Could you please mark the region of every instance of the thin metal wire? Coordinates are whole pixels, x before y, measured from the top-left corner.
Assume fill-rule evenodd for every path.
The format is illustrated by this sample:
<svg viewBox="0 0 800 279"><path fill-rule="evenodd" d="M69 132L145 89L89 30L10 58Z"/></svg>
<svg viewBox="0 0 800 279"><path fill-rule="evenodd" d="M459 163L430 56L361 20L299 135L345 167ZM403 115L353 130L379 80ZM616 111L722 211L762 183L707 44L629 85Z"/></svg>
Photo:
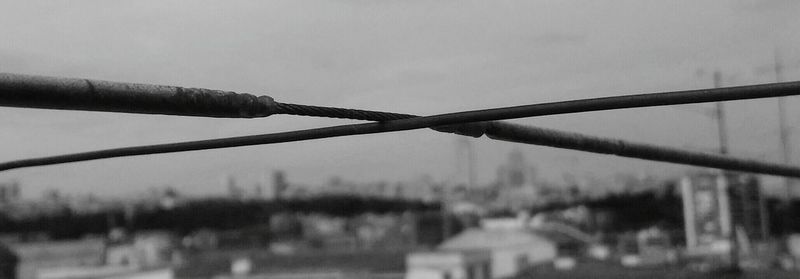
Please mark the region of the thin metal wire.
<svg viewBox="0 0 800 279"><path fill-rule="evenodd" d="M414 115L393 113L374 111L328 107L315 106L284 103L276 102L276 113L281 114L321 117L350 119L372 121L382 121L395 120L414 117Z"/></svg>
<svg viewBox="0 0 800 279"><path fill-rule="evenodd" d="M473 134L487 134L491 139L570 149L649 160L675 163L793 177L800 177L800 168L789 166L713 154L687 151L679 149L612 139L607 139L549 129L530 127L496 121L465 124ZM47 165L107 158L199 150L289 142L316 139L398 131L432 127L443 124L459 123L457 117L442 115L427 117L417 117L384 122L346 125L279 133L239 137L166 144L111 149L49 157L37 158L0 163L0 171L26 167Z"/></svg>

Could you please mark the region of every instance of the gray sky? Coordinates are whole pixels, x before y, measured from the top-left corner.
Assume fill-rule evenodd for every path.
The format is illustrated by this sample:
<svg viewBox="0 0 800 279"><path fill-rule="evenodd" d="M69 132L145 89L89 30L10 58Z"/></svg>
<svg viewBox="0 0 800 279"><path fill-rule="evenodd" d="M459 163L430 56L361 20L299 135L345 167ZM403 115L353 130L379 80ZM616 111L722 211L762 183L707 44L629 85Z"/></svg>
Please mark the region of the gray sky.
<svg viewBox="0 0 800 279"><path fill-rule="evenodd" d="M382 110L425 115L455 111L592 97L709 87L713 69L723 70L728 86L774 81L769 73L758 75L754 69L771 64L776 46L793 68L786 71L787 80L800 80L800 0L674 1L610 0L598 1L284 1L0 1L0 71L211 88L272 95L277 101ZM242 184L252 185L273 169L284 169L291 181L318 185L334 174L357 181L410 180L428 172L437 182L462 179L455 166L457 137L423 130L242 148L113 159L0 172L0 181L20 180L28 197L38 196L43 189L58 188L67 193L128 194L167 184L191 194L222 193L220 181L227 173L237 176ZM275 116L264 119L237 120L0 108L0 159L7 160L125 146L274 132L347 123L351 121ZM700 150L716 149L715 123L708 117L687 111L711 107L703 105L590 113L515 120L522 123ZM566 172L582 177L608 178L619 172L670 175L680 173L685 167L540 147L519 146L545 179L559 183ZM775 99L729 103L732 154L776 161L779 157ZM516 145L475 139L480 182L493 181L496 167ZM800 99L789 98L792 127L799 127Z"/></svg>

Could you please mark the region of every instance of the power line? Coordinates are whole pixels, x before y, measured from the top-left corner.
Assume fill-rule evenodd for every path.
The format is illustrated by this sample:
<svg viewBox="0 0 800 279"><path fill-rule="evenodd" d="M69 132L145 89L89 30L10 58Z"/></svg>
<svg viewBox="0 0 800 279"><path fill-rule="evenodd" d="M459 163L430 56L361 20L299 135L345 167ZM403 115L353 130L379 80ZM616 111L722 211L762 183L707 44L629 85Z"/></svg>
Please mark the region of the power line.
<svg viewBox="0 0 800 279"><path fill-rule="evenodd" d="M722 154L727 154L729 150L728 149L728 136L726 120L724 105L724 103L720 101L721 102L716 102L715 116L717 123L718 128L719 148L719 152ZM713 74L713 78L714 88L718 88L722 87L722 75L720 71L715 71Z"/></svg>
<svg viewBox="0 0 800 279"><path fill-rule="evenodd" d="M284 114L341 118L373 121L390 120L413 117L409 115L394 114L372 111L300 105L275 102L270 96L256 96L251 94L209 89L119 82L0 73L0 106L53 109L96 111L150 114L231 118L252 118L265 117L275 114Z"/></svg>
<svg viewBox="0 0 800 279"><path fill-rule="evenodd" d="M480 122L467 124L471 134L478 136L485 134L494 139L499 140L563 148L649 160L685 164L783 176L800 177L800 168L706 153L694 152L671 148L639 143L634 143L616 139L607 139L549 129L530 127L500 122ZM458 123L460 113L424 117L417 117L377 123L354 124L270 134L166 144L121 148L30 159L0 163L0 171L18 168L118 157L212 149L288 142L335 137L409 130Z"/></svg>
<svg viewBox="0 0 800 279"><path fill-rule="evenodd" d="M97 111L194 116L240 118L264 117L275 113L275 101L270 97L216 90L197 88L102 81L96 80L39 76L1 73L0 78L0 106L35 108Z"/></svg>
<svg viewBox="0 0 800 279"><path fill-rule="evenodd" d="M566 132L502 122L493 122L487 130L487 136L492 139L561 148L647 160L691 165L766 174L796 177L800 176L800 168L787 165L760 162L755 160L744 159L711 153L696 152L675 148L639 143L616 139L591 136L576 133Z"/></svg>
<svg viewBox="0 0 800 279"><path fill-rule="evenodd" d="M208 89L101 81L82 79L49 77L0 73L0 106L135 113L237 118L247 118L264 117L275 114L284 114L343 118L374 121L382 121L401 118L399 114L388 114L381 112L281 103L274 101L272 97ZM796 95L800 95L800 81L768 84L620 96L507 107L459 113L460 123L497 120L559 114L618 109L765 98ZM408 118L412 115L401 115Z"/></svg>
<svg viewBox="0 0 800 279"><path fill-rule="evenodd" d="M487 133L492 138L511 141L532 143L531 134L548 135L549 143L544 145L644 159L778 175L800 177L800 169L793 167L660 147L652 145L630 143L620 140L604 139L547 129L528 127L522 129L507 123L481 122L501 119L627 108L784 96L800 94L800 82L770 84L623 96L578 100L445 114L426 117L415 117L410 115L321 107L328 110L340 112L346 116L346 111L369 112L362 117L373 117L386 122L346 125L279 133L166 144L121 148L13 161L0 164L0 171L18 168L118 157L278 143L324 138L428 128L470 136L479 137ZM54 95L34 84L14 83L16 75L4 75L0 79L0 105L9 105L40 108L42 103L63 109L95 109L94 104L86 105L69 99L67 105L80 105L75 108L71 108L60 101L46 100L38 104L33 98L15 96L29 91L49 98ZM324 116L325 112L308 110L302 105L292 105L296 108L293 114ZM200 102L202 107L215 102L229 100L213 96ZM162 113L181 108L170 102L171 106L155 106ZM135 104L155 104L149 99L164 100L163 96L147 96L145 102ZM153 113L152 108L127 108L125 112L140 110L144 113ZM113 104L112 108L118 109L119 102L102 103L98 108L107 109L109 104ZM184 94L184 90L171 89L167 92ZM46 85L57 91L62 89L51 83ZM151 92L134 91L134 95L151 94ZM224 103L223 108L235 108L229 103ZM34 88L35 90L19 91L18 88ZM280 107L275 103L268 104L272 108ZM229 111L212 108L212 112ZM94 87L89 94L100 92ZM263 96L257 100L272 100ZM127 99L136 103L138 98ZM39 77L33 77L34 81L41 81ZM86 93L65 92L78 95ZM616 147L611 147L610 142L615 142ZM181 96L180 100L192 99ZM243 97L252 100L251 95ZM264 113L256 109L258 115ZM210 116L225 115L216 113Z"/></svg>

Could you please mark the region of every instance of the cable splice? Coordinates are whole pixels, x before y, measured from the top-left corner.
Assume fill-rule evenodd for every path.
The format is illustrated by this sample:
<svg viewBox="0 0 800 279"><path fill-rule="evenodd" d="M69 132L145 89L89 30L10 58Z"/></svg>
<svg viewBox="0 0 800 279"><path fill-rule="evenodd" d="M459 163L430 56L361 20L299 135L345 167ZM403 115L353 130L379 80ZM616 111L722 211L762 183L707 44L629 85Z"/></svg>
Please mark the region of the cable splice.
<svg viewBox="0 0 800 279"><path fill-rule="evenodd" d="M276 102L277 110L280 114L337 118L361 120L380 122L420 117L415 115L386 112L326 107L292 104ZM473 137L480 137L484 135L486 127L485 122L471 122L467 123L463 123L431 127L437 131L456 134Z"/></svg>
<svg viewBox="0 0 800 279"><path fill-rule="evenodd" d="M415 115L392 113L374 111L328 107L314 106L276 102L276 114L283 114L305 116L324 117L349 119L371 121L385 121L394 120L417 117Z"/></svg>

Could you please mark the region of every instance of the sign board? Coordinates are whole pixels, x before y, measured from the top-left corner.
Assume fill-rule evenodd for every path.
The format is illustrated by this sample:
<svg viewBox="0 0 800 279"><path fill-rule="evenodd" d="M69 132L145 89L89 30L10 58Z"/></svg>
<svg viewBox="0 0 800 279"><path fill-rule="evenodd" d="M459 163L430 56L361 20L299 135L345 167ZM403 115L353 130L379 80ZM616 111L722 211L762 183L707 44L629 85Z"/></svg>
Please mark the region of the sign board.
<svg viewBox="0 0 800 279"><path fill-rule="evenodd" d="M729 248L730 222L729 206L724 177L717 173L700 173L683 178L681 185L686 233L687 249L691 252L722 252Z"/></svg>

